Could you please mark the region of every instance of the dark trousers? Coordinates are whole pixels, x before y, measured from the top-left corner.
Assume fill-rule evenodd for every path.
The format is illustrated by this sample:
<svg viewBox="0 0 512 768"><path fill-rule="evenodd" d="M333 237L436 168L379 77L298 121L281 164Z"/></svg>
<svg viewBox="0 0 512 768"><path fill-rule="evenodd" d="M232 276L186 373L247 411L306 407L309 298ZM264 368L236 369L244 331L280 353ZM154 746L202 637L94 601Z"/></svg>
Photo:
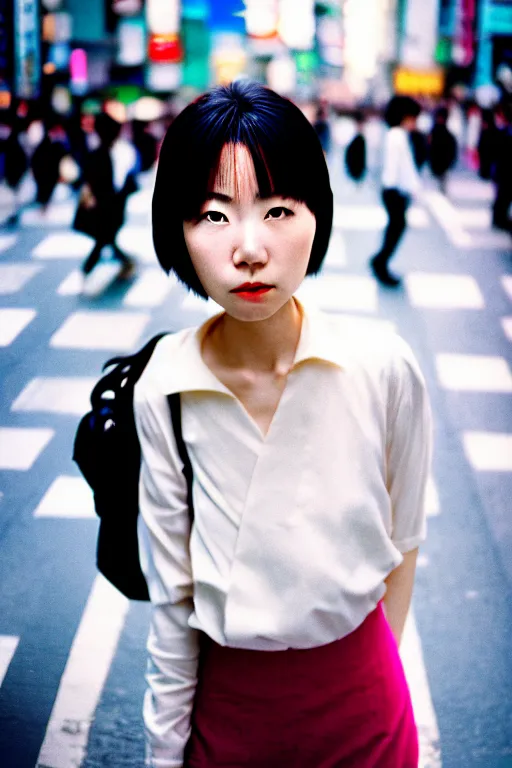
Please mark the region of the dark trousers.
<svg viewBox="0 0 512 768"><path fill-rule="evenodd" d="M130 259L114 242L108 243L103 240L96 242L94 247L82 266L82 270L85 275L88 275L94 268L100 259L103 247L110 244L113 250L114 257L124 265L130 263Z"/></svg>
<svg viewBox="0 0 512 768"><path fill-rule="evenodd" d="M512 232L512 220L509 216L509 209L512 202L512 184L508 183L509 184L498 184L495 188L495 196L492 209L492 223L494 227L507 230Z"/></svg>
<svg viewBox="0 0 512 768"><path fill-rule="evenodd" d="M388 216L388 221L384 235L383 242L380 250L374 259L374 263L379 267L385 269L392 257L401 239L406 228L406 212L409 204L410 198L395 189L384 189L382 192L382 200Z"/></svg>

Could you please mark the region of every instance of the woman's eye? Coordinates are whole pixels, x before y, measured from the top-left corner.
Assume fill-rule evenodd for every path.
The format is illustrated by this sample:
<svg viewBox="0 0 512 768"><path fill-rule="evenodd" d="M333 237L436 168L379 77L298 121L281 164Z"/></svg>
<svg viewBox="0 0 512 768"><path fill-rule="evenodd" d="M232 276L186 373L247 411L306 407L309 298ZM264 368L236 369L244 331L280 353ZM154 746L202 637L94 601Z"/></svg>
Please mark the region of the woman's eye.
<svg viewBox="0 0 512 768"><path fill-rule="evenodd" d="M266 218L274 220L283 219L293 215L293 212L289 209L282 206L277 206L279 207L274 207L269 210L266 215Z"/></svg>
<svg viewBox="0 0 512 768"><path fill-rule="evenodd" d="M215 224L226 223L228 220L226 216L222 213L218 211L208 211L204 213L202 218L210 222Z"/></svg>

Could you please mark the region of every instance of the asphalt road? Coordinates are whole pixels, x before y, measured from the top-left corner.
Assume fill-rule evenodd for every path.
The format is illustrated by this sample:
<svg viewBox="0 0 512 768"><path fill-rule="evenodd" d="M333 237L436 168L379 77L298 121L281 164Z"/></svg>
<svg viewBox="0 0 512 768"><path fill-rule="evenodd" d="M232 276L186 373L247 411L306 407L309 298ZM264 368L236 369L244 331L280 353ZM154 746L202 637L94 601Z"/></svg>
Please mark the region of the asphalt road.
<svg viewBox="0 0 512 768"><path fill-rule="evenodd" d="M45 220L28 208L17 231L0 230L0 552L0 767L5 768L97 768L143 766L143 735L141 719L148 606L127 603L96 576L94 556L96 527L91 498L70 457L78 416L86 410L88 393L106 357L138 347L158 330L180 328L201 322L214 309L188 295L158 271L152 250L148 220L151 180L145 188L131 199L129 219L118 241L139 260L138 277L124 284L115 280L115 264L105 262L82 292L76 271L91 243L69 230L73 204L58 195ZM303 294L337 316L350 334L353 323L392 324L411 344L427 377L435 417L435 453L429 504L429 535L421 553L407 639L403 652L421 733L423 768L512 768L512 373L512 272L510 239L489 229L489 187L462 169L452 178L447 199L427 179L425 193L410 213L411 225L392 267L407 277L400 290L379 289L367 270L367 260L377 249L384 216L372 178L359 188L344 180L335 161L332 175L336 196L335 228L323 275L304 286Z"/></svg>

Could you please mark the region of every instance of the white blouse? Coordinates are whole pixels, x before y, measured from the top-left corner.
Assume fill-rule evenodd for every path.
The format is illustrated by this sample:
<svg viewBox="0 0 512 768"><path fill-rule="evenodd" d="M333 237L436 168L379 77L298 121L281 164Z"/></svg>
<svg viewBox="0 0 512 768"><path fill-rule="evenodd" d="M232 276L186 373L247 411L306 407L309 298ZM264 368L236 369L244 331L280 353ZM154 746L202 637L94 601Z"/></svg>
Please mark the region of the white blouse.
<svg viewBox="0 0 512 768"><path fill-rule="evenodd" d="M190 732L190 718L197 676L198 629L222 645L268 651L319 646L341 638L357 628L385 595L385 577L402 562L402 554L417 547L425 536L424 496L431 454L431 415L423 378L408 344L392 333L346 337L334 319L304 308L300 341L286 385L266 438L239 401L214 375L201 358L201 341L212 319L199 329L188 329L161 339L135 390L135 414L142 452L139 529L140 555L153 606L149 638L148 688L144 705L149 765L159 768L181 768L183 751ZM181 392L183 433L193 470L194 524L190 532L186 485L172 430L166 395Z"/></svg>
<svg viewBox="0 0 512 768"><path fill-rule="evenodd" d="M408 195L413 195L419 192L421 185L421 178L414 161L410 140L406 130L400 127L393 127L386 132L384 142L384 151L382 175L382 185L384 189L394 188Z"/></svg>

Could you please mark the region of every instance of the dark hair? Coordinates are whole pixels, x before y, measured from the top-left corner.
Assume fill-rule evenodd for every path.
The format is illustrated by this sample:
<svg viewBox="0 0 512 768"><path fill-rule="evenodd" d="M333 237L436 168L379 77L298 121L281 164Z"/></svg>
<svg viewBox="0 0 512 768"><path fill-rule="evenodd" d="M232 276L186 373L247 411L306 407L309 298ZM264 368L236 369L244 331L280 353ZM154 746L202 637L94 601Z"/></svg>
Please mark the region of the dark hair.
<svg viewBox="0 0 512 768"><path fill-rule="evenodd" d="M122 128L121 124L106 113L98 113L95 118L94 125L95 123L95 130L99 137L102 144L107 145L111 145L118 137Z"/></svg>
<svg viewBox="0 0 512 768"><path fill-rule="evenodd" d="M447 106L439 106L436 110L434 116L435 122L445 124L449 117L449 112Z"/></svg>
<svg viewBox="0 0 512 768"><path fill-rule="evenodd" d="M219 165L222 148L227 144L243 144L248 150L254 163L259 192L262 198L276 194L290 197L304 203L315 216L316 228L307 273L314 274L319 271L327 249L332 226L333 200L325 158L314 129L298 107L262 85L243 80L227 86L216 87L185 108L169 127L161 148L152 204L153 241L158 260L166 272L173 271L186 286L202 297L208 297L192 265L184 239L183 222L196 217L213 184Z"/></svg>
<svg viewBox="0 0 512 768"><path fill-rule="evenodd" d="M418 117L421 111L421 107L417 101L411 97L407 96L393 96L387 104L384 114L384 119L389 127L396 127L400 125L405 118L409 117Z"/></svg>

